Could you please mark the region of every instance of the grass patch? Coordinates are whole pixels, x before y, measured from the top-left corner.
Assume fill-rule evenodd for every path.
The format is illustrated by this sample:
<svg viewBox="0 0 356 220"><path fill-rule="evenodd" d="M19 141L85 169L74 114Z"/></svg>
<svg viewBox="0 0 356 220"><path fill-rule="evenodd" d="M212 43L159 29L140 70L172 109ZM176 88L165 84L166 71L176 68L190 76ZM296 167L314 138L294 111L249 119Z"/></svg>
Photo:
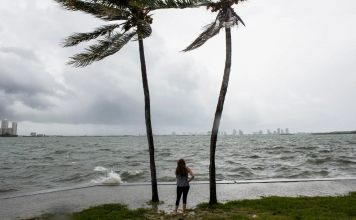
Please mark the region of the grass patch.
<svg viewBox="0 0 356 220"><path fill-rule="evenodd" d="M164 204L164 201L155 202L151 202L153 201L151 200L145 203L148 205L159 205Z"/></svg>
<svg viewBox="0 0 356 220"><path fill-rule="evenodd" d="M295 198L285 197L265 197L261 199L236 201L232 201L225 204L219 204L211 206L205 203L198 205L196 209L203 211L208 211L213 213L217 210L224 210L227 215L219 219L241 219L233 217L237 213L248 217L259 219L356 219L356 191L346 196L334 197L299 197Z"/></svg>
<svg viewBox="0 0 356 220"><path fill-rule="evenodd" d="M223 204L219 204L211 206L206 203L200 204L194 209L187 209L188 216L183 219L208 219L212 220L247 219L292 219L296 220L301 219L338 219L347 220L356 219L356 191L346 196L332 197L299 197L295 198L283 197L265 197L261 199L233 201ZM60 220L64 219L75 220L105 220L128 219L182 219L182 215L175 216L161 212L157 212L157 209L140 209L132 210L128 209L126 205L116 204L107 204L94 207L75 213L59 216L47 215L27 220Z"/></svg>
<svg viewBox="0 0 356 220"><path fill-rule="evenodd" d="M39 217L28 219L29 220L68 220L113 220L130 219L134 220L143 219L147 219L147 215L151 214L151 209L145 209L141 208L134 210L128 209L127 205L117 204L105 204L99 206L91 207L80 212L69 214L55 215L51 214L47 214ZM156 215L157 213L153 213Z"/></svg>
<svg viewBox="0 0 356 220"><path fill-rule="evenodd" d="M78 220L96 220L100 219L103 220L130 219L142 219L144 216L149 210L147 209L143 209L141 208L136 210L132 210L128 209L126 205L118 204L105 204L105 205L93 207L74 214L72 215L73 219Z"/></svg>

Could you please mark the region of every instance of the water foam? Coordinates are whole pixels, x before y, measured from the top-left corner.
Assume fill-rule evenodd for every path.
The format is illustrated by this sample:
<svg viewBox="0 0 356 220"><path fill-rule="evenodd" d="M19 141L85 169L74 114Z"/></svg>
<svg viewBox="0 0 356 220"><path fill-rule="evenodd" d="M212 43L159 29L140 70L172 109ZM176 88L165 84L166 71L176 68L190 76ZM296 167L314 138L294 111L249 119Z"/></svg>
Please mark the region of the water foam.
<svg viewBox="0 0 356 220"><path fill-rule="evenodd" d="M96 166L98 167L95 167L94 171L101 171L99 172L107 171L107 169L106 168L101 166Z"/></svg>
<svg viewBox="0 0 356 220"><path fill-rule="evenodd" d="M126 172L130 175L133 176L138 175L143 173L145 172L141 170L137 170L135 171L124 171Z"/></svg>
<svg viewBox="0 0 356 220"><path fill-rule="evenodd" d="M118 184L122 183L122 181L120 175L114 172L115 171L111 171L109 172L104 176L102 176L96 179L92 180L90 181L94 183L111 184Z"/></svg>

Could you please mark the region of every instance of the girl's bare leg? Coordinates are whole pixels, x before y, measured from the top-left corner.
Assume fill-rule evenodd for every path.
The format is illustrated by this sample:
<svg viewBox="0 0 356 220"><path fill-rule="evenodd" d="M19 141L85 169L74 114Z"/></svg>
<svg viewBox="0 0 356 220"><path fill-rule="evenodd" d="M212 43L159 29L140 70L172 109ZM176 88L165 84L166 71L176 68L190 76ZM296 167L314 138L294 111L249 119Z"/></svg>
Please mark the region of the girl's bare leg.
<svg viewBox="0 0 356 220"><path fill-rule="evenodd" d="M174 216L175 215L177 215L177 212L178 206L175 206Z"/></svg>
<svg viewBox="0 0 356 220"><path fill-rule="evenodd" d="M186 214L185 212L186 208L186 204L183 204L183 216L187 215Z"/></svg>

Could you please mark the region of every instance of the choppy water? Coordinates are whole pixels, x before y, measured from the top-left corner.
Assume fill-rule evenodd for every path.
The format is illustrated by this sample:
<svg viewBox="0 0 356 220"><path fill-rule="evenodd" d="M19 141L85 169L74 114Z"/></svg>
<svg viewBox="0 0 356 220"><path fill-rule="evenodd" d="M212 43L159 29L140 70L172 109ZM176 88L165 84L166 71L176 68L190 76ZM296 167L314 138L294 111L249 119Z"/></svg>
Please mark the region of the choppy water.
<svg viewBox="0 0 356 220"><path fill-rule="evenodd" d="M82 137L20 138L0 138L0 194L27 192L91 183L143 182L150 181L149 158L147 141L146 137ZM298 178L319 178L356 177L356 135L324 135L320 136L304 135L295 135L291 136L223 136L218 138L216 158L217 174L217 180L236 180ZM174 173L177 159L185 158L188 166L192 169L196 176L195 180L208 180L209 152L209 136L160 136L155 138L155 155L158 181L175 181Z"/></svg>

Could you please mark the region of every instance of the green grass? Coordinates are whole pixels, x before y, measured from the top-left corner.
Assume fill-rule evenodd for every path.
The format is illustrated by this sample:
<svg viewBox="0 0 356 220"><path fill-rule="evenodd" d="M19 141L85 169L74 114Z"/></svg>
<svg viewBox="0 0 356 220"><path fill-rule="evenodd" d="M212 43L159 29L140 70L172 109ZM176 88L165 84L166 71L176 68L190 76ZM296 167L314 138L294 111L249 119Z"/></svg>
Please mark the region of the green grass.
<svg viewBox="0 0 356 220"><path fill-rule="evenodd" d="M224 216L220 216L219 219L247 219L235 216L236 215L243 215L247 217L258 216L254 219L356 219L356 191L346 196L334 197L299 197L295 198L283 197L267 197L260 199L252 200L232 201L225 204L219 204L211 206L205 203L198 205L197 209L202 211L206 210L216 214L218 210L228 214Z"/></svg>
<svg viewBox="0 0 356 220"><path fill-rule="evenodd" d="M187 209L188 216L183 219L208 219L212 220L237 219L296 219L340 219L345 220L352 219L356 220L356 191L346 196L334 197L299 197L295 198L283 197L265 197L261 199L233 201L227 203L210 206L206 203L200 204L194 209ZM105 220L128 219L181 219L182 215L175 216L161 212L157 212L157 209L143 209L129 210L126 205L116 204L107 204L94 207L75 213L60 216L46 215L30 219L33 220L60 220L64 219L75 220Z"/></svg>
<svg viewBox="0 0 356 220"><path fill-rule="evenodd" d="M151 213L150 209L145 209L141 208L134 210L129 209L126 205L118 204L106 204L99 206L91 207L80 212L69 214L58 215L48 214L39 217L28 219L29 220L68 220L113 220L130 219L134 220L139 219L147 219L147 215ZM160 214L155 212L154 215Z"/></svg>
<svg viewBox="0 0 356 220"><path fill-rule="evenodd" d="M112 220L121 219L140 219L144 217L144 214L148 212L148 210L144 209L131 210L127 208L127 206L119 204L107 204L105 205L93 207L89 209L83 210L82 212L76 213L73 214L73 219L78 220L96 220L98 219L107 220L114 219Z"/></svg>

